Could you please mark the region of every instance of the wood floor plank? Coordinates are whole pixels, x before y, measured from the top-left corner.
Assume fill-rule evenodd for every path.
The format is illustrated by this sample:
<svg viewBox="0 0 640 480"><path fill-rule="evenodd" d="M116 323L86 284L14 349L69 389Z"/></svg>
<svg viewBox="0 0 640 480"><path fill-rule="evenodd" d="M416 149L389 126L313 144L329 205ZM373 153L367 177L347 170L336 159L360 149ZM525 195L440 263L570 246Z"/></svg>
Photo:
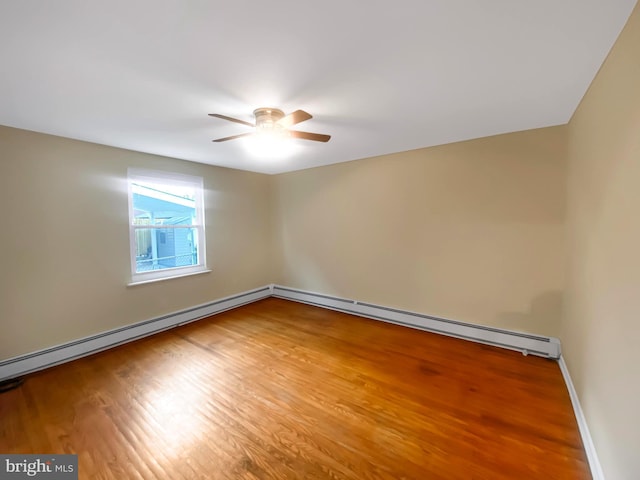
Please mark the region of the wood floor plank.
<svg viewBox="0 0 640 480"><path fill-rule="evenodd" d="M78 453L80 478L121 479L509 479L591 479L568 394L556 362L495 348L273 298L268 299L29 376L21 387L0 395L0 453Z"/></svg>

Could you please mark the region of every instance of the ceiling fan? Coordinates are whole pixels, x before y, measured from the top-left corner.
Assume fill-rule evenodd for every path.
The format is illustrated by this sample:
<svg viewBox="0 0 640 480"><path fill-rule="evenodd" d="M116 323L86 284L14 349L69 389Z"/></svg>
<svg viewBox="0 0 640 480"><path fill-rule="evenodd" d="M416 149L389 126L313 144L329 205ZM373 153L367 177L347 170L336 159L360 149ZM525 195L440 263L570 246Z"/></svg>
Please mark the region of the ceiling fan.
<svg viewBox="0 0 640 480"><path fill-rule="evenodd" d="M286 116L282 110L274 108L259 108L253 111L255 118L255 123L251 123L243 120L216 113L209 113L210 116L256 128L255 131L240 134L216 139L212 142L222 142L238 138L250 136L258 134L272 134L282 136L322 142L328 142L331 137L329 135L292 130L288 128L304 121L311 119L312 115L302 110L297 110L287 115Z"/></svg>

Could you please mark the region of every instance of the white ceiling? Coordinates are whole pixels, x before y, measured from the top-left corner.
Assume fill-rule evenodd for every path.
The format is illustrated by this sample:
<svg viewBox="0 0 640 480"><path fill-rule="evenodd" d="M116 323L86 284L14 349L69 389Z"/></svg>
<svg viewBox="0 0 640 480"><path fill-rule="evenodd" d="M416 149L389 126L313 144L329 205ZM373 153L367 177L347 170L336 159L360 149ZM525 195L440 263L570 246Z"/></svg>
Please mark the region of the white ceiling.
<svg viewBox="0 0 640 480"><path fill-rule="evenodd" d="M85 0L1 0L0 9L0 124L204 163L267 173L277 173L514 131L567 123L626 21L637 0L384 0L268 0L134 0L89 1ZM251 121L253 108L266 107L308 111L315 117L295 128L333 135L328 144L293 139L294 153L287 158L260 158L247 151L244 139L214 144L211 139L246 132L248 127L209 117L207 113L220 113Z"/></svg>

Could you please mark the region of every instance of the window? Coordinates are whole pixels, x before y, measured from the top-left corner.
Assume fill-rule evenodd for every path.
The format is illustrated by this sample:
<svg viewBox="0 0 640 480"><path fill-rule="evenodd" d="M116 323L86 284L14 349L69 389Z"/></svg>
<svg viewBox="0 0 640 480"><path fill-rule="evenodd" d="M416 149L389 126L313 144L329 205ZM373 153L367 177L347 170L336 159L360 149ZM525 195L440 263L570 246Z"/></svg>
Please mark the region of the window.
<svg viewBox="0 0 640 480"><path fill-rule="evenodd" d="M203 178L170 173L129 169L128 175L129 193L129 216L132 280L132 284L206 272L204 215L203 200Z"/></svg>

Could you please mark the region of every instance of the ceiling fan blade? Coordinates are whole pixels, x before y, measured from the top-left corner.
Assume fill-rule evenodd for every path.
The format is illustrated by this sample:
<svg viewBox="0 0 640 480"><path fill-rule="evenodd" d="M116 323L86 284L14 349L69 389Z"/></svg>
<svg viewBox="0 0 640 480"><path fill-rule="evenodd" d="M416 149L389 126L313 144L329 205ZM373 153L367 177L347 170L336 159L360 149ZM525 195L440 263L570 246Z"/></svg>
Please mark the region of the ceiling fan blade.
<svg viewBox="0 0 640 480"><path fill-rule="evenodd" d="M303 139L308 140L323 142L328 142L332 136L329 135L314 133L298 131L290 130L289 129L288 134L291 137Z"/></svg>
<svg viewBox="0 0 640 480"><path fill-rule="evenodd" d="M256 133L254 132L250 132L246 133L230 136L212 140L214 142L222 142L248 136L254 135Z"/></svg>
<svg viewBox="0 0 640 480"><path fill-rule="evenodd" d="M212 113L207 115L218 118L237 123L245 125L252 127L255 127L255 124L231 117L220 114L218 114Z"/></svg>
<svg viewBox="0 0 640 480"><path fill-rule="evenodd" d="M293 125L303 122L312 118L312 115L302 110L297 110L285 116L276 122L280 127L287 128Z"/></svg>

